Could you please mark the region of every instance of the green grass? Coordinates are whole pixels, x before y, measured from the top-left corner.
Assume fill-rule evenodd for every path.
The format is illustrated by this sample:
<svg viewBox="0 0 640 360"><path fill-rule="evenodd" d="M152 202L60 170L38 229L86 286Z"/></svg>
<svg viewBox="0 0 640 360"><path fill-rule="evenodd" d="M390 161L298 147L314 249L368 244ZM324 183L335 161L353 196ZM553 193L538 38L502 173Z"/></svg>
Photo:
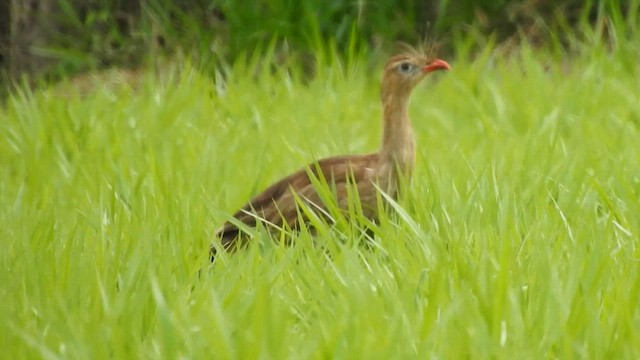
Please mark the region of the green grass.
<svg viewBox="0 0 640 360"><path fill-rule="evenodd" d="M372 72L363 60L335 70L324 69L308 84L284 73L251 75L245 66L232 67L226 81L211 82L189 67L162 83L147 77L141 90L99 89L85 97L59 98L46 93L14 95L0 112L0 334L0 347L5 358L372 358L638 358L640 354L640 249L640 99L637 49L630 45L623 51L607 52L597 46L565 62L547 52L524 49L510 59L493 56L490 50L473 61L451 58L452 72L435 76L414 93L411 112L418 139L417 168L408 197L400 202L403 212L380 223L378 245L371 250L352 242L340 243L338 232L322 232L319 240L332 245L329 258L302 233L295 247L271 246L269 241L208 265L207 252L214 231L238 206L269 183L313 159L334 154L375 151L380 136L378 95L379 71Z"/></svg>

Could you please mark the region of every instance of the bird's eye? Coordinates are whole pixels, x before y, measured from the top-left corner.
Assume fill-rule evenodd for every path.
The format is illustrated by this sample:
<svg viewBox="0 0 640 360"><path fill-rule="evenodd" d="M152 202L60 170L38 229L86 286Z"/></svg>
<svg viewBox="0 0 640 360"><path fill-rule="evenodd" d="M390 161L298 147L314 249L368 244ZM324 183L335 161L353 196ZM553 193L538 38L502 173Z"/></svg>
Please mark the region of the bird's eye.
<svg viewBox="0 0 640 360"><path fill-rule="evenodd" d="M401 62L399 69L403 72L408 72L412 69L412 65L411 64L407 62L403 62L402 64Z"/></svg>

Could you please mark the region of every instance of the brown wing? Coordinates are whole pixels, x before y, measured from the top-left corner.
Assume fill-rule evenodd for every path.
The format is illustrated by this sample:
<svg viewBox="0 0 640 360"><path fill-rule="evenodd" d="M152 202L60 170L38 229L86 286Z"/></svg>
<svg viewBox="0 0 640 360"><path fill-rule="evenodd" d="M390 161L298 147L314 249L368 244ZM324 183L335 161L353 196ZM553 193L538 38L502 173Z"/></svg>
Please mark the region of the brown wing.
<svg viewBox="0 0 640 360"><path fill-rule="evenodd" d="M326 181L334 186L338 195L338 205L346 208L346 189L348 181L355 180L357 185L361 201L376 201L375 187L372 182L376 178L379 159L377 154L363 155L345 156L322 159L316 163L312 163L275 183L251 200L234 214L234 218L250 227L254 227L258 221L257 217L277 226L281 226L286 222L289 227L297 228L298 214L294 193L300 198L312 203L320 208L325 209L308 174L307 169L318 179L318 168ZM240 228L228 221L215 233L225 248L233 248L240 234Z"/></svg>

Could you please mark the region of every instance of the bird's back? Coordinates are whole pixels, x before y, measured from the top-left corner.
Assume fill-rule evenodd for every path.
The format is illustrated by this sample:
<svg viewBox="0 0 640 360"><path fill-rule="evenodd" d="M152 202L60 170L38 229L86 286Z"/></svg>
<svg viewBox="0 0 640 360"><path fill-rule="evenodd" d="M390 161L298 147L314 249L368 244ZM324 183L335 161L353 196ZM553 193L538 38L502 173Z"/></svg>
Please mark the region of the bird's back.
<svg viewBox="0 0 640 360"><path fill-rule="evenodd" d="M327 209L317 192L311 177L324 180L335 189L337 197L337 205L344 210L348 205L347 192L349 184L355 184L365 216L374 217L377 207L376 183L379 179L381 172L381 163L378 153L373 154L332 157L314 162L273 184L252 199L234 214L234 218L250 227L254 227L261 220L279 227L285 224L289 227L294 229L298 227L298 213L296 197L310 204L310 208ZM235 247L237 241L242 241L242 235L239 228L228 220L215 234L220 239L223 247L231 249Z"/></svg>

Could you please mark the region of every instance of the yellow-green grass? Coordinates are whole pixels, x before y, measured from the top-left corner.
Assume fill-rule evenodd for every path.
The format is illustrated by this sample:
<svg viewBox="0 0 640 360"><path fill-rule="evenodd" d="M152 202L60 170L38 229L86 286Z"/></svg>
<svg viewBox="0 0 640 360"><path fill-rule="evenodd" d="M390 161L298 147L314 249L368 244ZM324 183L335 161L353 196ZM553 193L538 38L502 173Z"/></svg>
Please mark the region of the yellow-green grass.
<svg viewBox="0 0 640 360"><path fill-rule="evenodd" d="M452 71L429 78L414 94L410 110L419 143L416 169L409 193L396 208L398 216L385 217L377 227L374 247L358 245L358 232L321 230L318 240L329 247L315 247L307 233L300 234L294 247L277 246L264 237L244 252L221 257L210 267L207 254L214 230L243 202L273 181L312 160L329 155L375 151L380 137L379 71L371 72L363 59L332 69L321 65L316 78L306 83L290 72L256 73L238 64L213 81L188 67L163 82L145 78L139 90L100 88L82 97L61 97L46 93L11 96L0 113L0 347L5 358L219 358L507 358L636 358L640 356L640 129L639 52L609 52L599 47L569 59L525 48L507 59L488 51L473 61L452 57Z"/></svg>

